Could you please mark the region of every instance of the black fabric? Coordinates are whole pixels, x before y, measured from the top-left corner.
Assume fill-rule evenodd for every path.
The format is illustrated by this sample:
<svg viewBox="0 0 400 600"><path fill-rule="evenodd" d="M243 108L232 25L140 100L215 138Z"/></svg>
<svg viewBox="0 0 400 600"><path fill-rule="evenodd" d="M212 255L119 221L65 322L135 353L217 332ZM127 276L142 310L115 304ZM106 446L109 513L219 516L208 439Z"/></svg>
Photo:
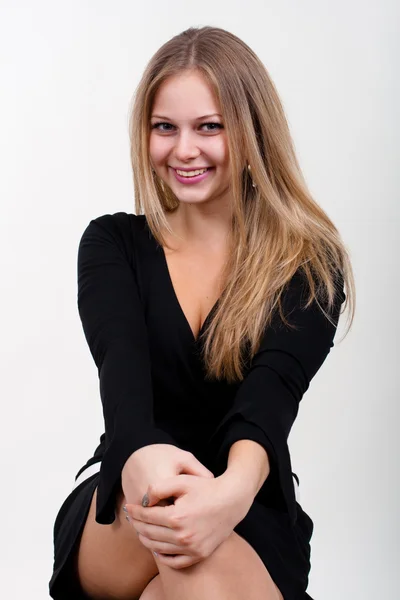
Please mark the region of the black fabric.
<svg viewBox="0 0 400 600"><path fill-rule="evenodd" d="M98 483L99 476L97 472L86 479L69 494L63 503L57 514L53 530L54 560L53 571L49 586L49 595L56 600L86 600L87 596L81 588L75 569L75 562L76 552L87 516L94 491Z"/></svg>
<svg viewBox="0 0 400 600"><path fill-rule="evenodd" d="M298 329L285 328L278 318L266 329L259 350L249 363L245 378L240 384L206 380L200 357L199 337L196 341L175 294L164 252L152 235L144 215L136 215L121 212L92 219L83 233L78 250L78 308L85 336L98 371L105 430L93 457L84 466L101 459L96 506L96 522L106 525L113 522L115 497L121 482L121 470L128 457L137 449L153 443L168 443L193 452L216 476L225 470L230 446L238 439L251 439L261 444L269 455L271 471L246 517L238 526L238 531L256 549L287 600L304 599L308 579L312 522L296 501L290 457L287 441L303 395L332 347L341 305L344 300L343 281L339 279L337 299L331 325L315 303L304 311L305 292L304 279L297 273L284 291L283 304L285 315ZM215 304L202 328L213 313Z"/></svg>

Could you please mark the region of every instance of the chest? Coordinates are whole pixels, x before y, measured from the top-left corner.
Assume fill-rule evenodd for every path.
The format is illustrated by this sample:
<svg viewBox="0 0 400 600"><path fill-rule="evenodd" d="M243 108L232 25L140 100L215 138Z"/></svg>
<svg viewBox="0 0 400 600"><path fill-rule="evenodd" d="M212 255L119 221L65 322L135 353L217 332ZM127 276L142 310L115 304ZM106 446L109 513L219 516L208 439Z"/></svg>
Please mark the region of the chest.
<svg viewBox="0 0 400 600"><path fill-rule="evenodd" d="M207 317L220 296L222 289L222 271L225 258L225 254L190 252L180 253L164 248L166 264L173 289L178 303L196 340Z"/></svg>

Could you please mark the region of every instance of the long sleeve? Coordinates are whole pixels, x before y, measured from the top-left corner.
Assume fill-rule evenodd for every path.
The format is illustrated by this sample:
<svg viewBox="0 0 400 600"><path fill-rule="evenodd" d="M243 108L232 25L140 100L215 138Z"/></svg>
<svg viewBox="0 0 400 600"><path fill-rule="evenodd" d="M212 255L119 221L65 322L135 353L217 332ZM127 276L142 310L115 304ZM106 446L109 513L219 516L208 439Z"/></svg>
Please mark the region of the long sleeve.
<svg viewBox="0 0 400 600"><path fill-rule="evenodd" d="M149 444L167 443L179 446L167 432L155 427L153 417L153 395L149 352L146 326L136 278L135 256L123 231L130 231L127 213L117 213L113 215L105 215L91 221L83 233L78 249L78 309L86 339L98 370L100 393L105 424L105 451L101 465L97 494L96 521L101 524L111 524L115 518L115 496L125 462L134 451Z"/></svg>
<svg viewBox="0 0 400 600"><path fill-rule="evenodd" d="M257 497L271 503L271 496L281 510L287 511L292 524L296 522L297 512L289 449L287 441L293 423L298 413L299 403L310 382L321 366L333 346L341 305L345 299L343 276L337 276L337 290L334 306L330 315L335 325L329 322L315 301L305 310L306 297L305 278L298 270L282 295L283 311L287 320L297 328L291 329L283 324L277 311L270 326L266 328L259 348L253 357L248 370L235 395L232 406L217 427L210 441L210 451L214 454L218 475L225 471L230 447L236 440L249 439L257 442L264 447L269 457L271 470Z"/></svg>

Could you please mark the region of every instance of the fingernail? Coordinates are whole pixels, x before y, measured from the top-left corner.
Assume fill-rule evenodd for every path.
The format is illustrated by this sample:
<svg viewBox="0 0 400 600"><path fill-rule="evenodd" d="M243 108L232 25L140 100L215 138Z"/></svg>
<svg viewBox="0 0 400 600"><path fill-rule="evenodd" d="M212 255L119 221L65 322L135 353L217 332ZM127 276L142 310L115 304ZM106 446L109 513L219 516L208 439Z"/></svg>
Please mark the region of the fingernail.
<svg viewBox="0 0 400 600"><path fill-rule="evenodd" d="M142 505L143 507L147 507L149 503L149 499L147 493L146 493L143 498L142 501Z"/></svg>
<svg viewBox="0 0 400 600"><path fill-rule="evenodd" d="M129 523L130 521L130 519L128 515L126 515L126 519Z"/></svg>
<svg viewBox="0 0 400 600"><path fill-rule="evenodd" d="M153 554L158 557L158 553L154 551L153 550Z"/></svg>
<svg viewBox="0 0 400 600"><path fill-rule="evenodd" d="M128 511L126 507L126 505L125 506L124 504L123 509L126 514Z"/></svg>

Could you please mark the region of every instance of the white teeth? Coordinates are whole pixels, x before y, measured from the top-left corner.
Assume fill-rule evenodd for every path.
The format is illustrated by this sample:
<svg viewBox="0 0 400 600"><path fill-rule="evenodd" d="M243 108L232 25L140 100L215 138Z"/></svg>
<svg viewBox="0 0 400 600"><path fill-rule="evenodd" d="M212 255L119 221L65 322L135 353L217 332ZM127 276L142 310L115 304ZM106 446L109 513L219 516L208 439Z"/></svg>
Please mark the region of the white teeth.
<svg viewBox="0 0 400 600"><path fill-rule="evenodd" d="M198 175L203 173L207 171L207 169L198 170L194 171L181 171L177 169L176 168L176 172L180 175L186 177L190 177Z"/></svg>

